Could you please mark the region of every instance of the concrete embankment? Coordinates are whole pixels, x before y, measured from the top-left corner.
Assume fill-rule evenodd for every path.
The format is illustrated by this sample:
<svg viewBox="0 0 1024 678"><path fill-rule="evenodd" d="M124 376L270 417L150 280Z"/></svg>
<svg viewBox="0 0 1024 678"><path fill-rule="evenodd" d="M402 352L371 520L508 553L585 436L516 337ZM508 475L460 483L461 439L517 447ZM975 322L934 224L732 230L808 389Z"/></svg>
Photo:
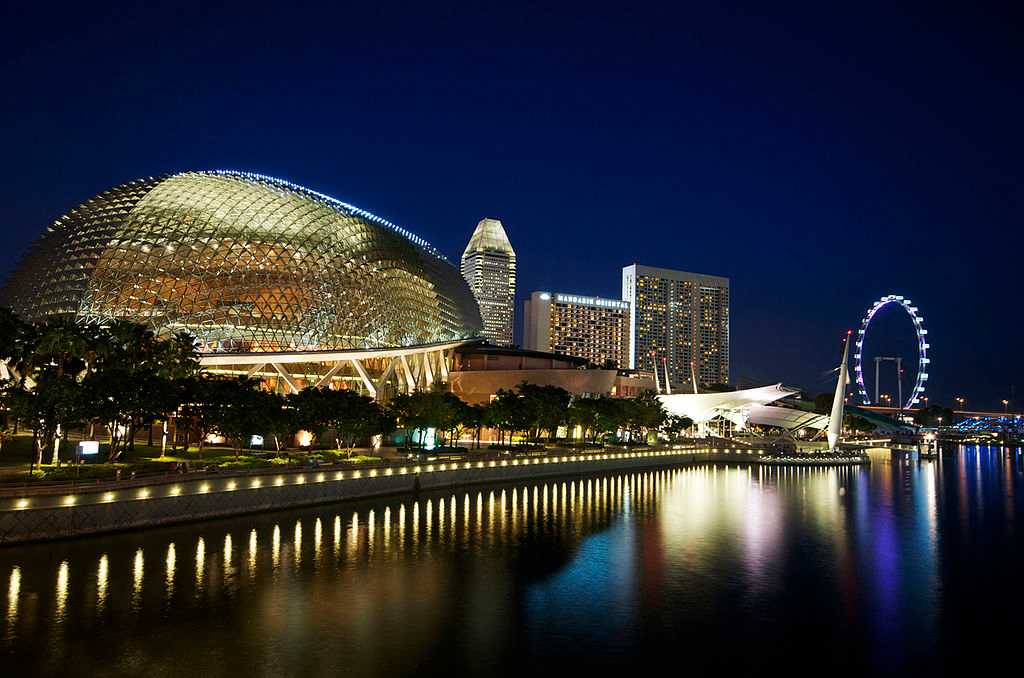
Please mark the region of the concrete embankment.
<svg viewBox="0 0 1024 678"><path fill-rule="evenodd" d="M331 468L207 475L194 474L150 480L34 489L30 492L5 491L0 498L0 545L74 537L259 512L455 486L715 462L784 464L797 462L765 456L763 451L678 448L635 451L607 451L598 453L533 456L524 458L380 465L363 468ZM828 465L864 463L860 458L828 460Z"/></svg>

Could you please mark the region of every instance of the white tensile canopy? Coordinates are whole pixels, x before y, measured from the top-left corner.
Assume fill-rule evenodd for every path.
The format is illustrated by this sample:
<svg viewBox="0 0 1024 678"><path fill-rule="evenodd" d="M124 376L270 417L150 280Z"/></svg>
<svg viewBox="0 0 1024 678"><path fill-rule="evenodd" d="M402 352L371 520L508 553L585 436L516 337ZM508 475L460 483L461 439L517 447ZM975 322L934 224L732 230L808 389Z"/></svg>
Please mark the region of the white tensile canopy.
<svg viewBox="0 0 1024 678"><path fill-rule="evenodd" d="M659 400L670 414L685 416L701 427L713 419L720 416L732 422L738 430L743 430L752 419L751 415L756 412L764 417L763 411L768 404L798 393L797 390L787 388L780 383L773 385L743 390L715 393L658 395Z"/></svg>
<svg viewBox="0 0 1024 678"><path fill-rule="evenodd" d="M751 405L748 422L757 425L778 427L790 431L794 431L806 428L822 430L828 427L829 416L810 411L768 404L770 405Z"/></svg>

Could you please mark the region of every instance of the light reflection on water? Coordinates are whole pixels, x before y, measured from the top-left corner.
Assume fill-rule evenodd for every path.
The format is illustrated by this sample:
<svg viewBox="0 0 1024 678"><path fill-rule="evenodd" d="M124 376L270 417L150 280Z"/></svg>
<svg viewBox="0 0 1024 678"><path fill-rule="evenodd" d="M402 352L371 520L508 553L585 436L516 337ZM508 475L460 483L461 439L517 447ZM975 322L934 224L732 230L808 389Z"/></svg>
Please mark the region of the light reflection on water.
<svg viewBox="0 0 1024 678"><path fill-rule="evenodd" d="M44 674L87 675L102 667L144 662L148 675L176 675L185 669L223 675L227 666L239 673L365 674L459 667L471 672L558 662L581 656L613 663L689 647L693 664L750 668L752 660L724 651L726 638L739 634L759 663L778 654L793 637L816 637L822 666L865 670L932 667L949 650L944 641L965 632L951 610L973 621L997 619L1006 606L1023 602L1017 584L1007 589L999 574L1018 571L1024 554L1016 525L1022 490L1020 450L966 449L936 461L912 461L874 454L872 467L832 469L704 466L439 492L0 551L0 575L7 579L3 649L11 662ZM186 632L195 652L171 652L160 642L162 628ZM164 571L145 576L148 557L164 563ZM194 558L177 559L177 549L194 544ZM970 566L993 562L980 582Z"/></svg>
<svg viewBox="0 0 1024 678"><path fill-rule="evenodd" d="M105 552L99 559L97 571L97 584L96 601L97 607L101 612L106 602L108 576L108 558Z"/></svg>
<svg viewBox="0 0 1024 678"><path fill-rule="evenodd" d="M18 608L20 600L20 593L21 571L19 566L16 565L12 567L9 579L8 591L7 620L7 632L8 636L12 636L13 629L17 622Z"/></svg>

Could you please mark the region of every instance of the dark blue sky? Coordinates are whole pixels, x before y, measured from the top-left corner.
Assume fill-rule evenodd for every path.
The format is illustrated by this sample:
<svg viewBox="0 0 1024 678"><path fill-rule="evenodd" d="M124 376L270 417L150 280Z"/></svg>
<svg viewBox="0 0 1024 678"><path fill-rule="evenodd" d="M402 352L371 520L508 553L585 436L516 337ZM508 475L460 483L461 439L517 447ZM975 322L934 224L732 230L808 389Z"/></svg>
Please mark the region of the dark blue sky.
<svg viewBox="0 0 1024 678"><path fill-rule="evenodd" d="M55 216L105 188L132 178L185 169L242 169L280 176L369 209L419 233L456 260L479 217L501 217L520 256L520 290L549 289L618 296L621 266L636 262L729 276L732 280L732 374L741 381L782 381L827 391L840 337L882 293L904 294L917 301L932 336L932 402L964 393L975 406L994 406L1013 389L1024 406L1024 369L1021 365L1021 273L1024 25L1009 5L952 9L924 5L916 11L819 2L805 6L644 7L639 4L491 7L355 5L325 8L178 2L131 7L10 7L0 13L3 85L0 273L7 274L20 252Z"/></svg>

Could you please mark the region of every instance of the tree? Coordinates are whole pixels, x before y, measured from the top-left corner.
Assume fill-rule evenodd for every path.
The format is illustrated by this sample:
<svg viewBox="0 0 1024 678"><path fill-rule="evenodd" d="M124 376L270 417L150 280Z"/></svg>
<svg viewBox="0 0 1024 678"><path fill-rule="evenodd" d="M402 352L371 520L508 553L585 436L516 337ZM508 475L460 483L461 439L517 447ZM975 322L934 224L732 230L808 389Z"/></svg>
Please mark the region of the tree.
<svg viewBox="0 0 1024 678"><path fill-rule="evenodd" d="M582 437L586 439L588 432L594 429L597 419L597 414L593 399L588 399L574 398L566 414L566 421L571 430L578 426L581 430Z"/></svg>
<svg viewBox="0 0 1024 678"><path fill-rule="evenodd" d="M281 440L288 442L292 440L298 431L298 427L294 411L287 403L284 397L276 393L260 390L255 407L259 419L262 423L261 430L273 436L277 453L281 451Z"/></svg>
<svg viewBox="0 0 1024 678"><path fill-rule="evenodd" d="M426 394L427 401L428 423L441 433L441 445L455 446L456 434L462 426L463 415L462 410L464 403L455 395L441 388L436 388Z"/></svg>
<svg viewBox="0 0 1024 678"><path fill-rule="evenodd" d="M628 428L630 417L634 415L630 410L630 400L614 398L607 396L601 396L598 400L598 425L602 434L617 434L618 430Z"/></svg>
<svg viewBox="0 0 1024 678"><path fill-rule="evenodd" d="M632 422L636 430L646 433L660 429L668 415L661 402L653 391L645 391L630 402L630 409L633 417Z"/></svg>
<svg viewBox="0 0 1024 678"><path fill-rule="evenodd" d="M297 427L310 433L314 441L318 441L332 425L336 418L336 406L333 395L334 391L323 387L315 388L310 387L286 396L287 405L293 410Z"/></svg>
<svg viewBox="0 0 1024 678"><path fill-rule="evenodd" d="M914 414L914 420L917 425L929 427L936 427L942 424L951 425L954 423L954 413L952 409L936 404L923 409L917 410Z"/></svg>
<svg viewBox="0 0 1024 678"><path fill-rule="evenodd" d="M240 451L247 437L256 431L262 431L266 423L261 417L261 406L266 402L259 388L259 381L245 377L223 379L219 386L214 392L216 397L220 398L219 406L213 408L213 429L232 442L236 458L240 455Z"/></svg>
<svg viewBox="0 0 1024 678"><path fill-rule="evenodd" d="M866 418L849 413L845 415L844 427L850 430L861 433L865 433L873 431L878 427Z"/></svg>
<svg viewBox="0 0 1024 678"><path fill-rule="evenodd" d="M175 381L198 371L193 339L184 333L161 341L141 325L125 321L116 321L106 326L77 323L67 318L58 318L32 324L23 322L8 309L0 309L0 344L7 378L0 394L16 418L31 422L37 447L37 461L41 463L43 450L53 444L54 464L59 461L60 440L70 426L99 419L109 427L111 436L110 459L117 459L125 440L130 442L135 429L177 406Z"/></svg>
<svg viewBox="0 0 1024 678"><path fill-rule="evenodd" d="M480 446L480 440L482 429L486 423L487 419L487 407L483 404L472 404L464 407L462 411L462 423L468 428L474 429L474 445L477 450Z"/></svg>
<svg viewBox="0 0 1024 678"><path fill-rule="evenodd" d="M517 387L523 419L531 439L536 440L540 439L540 431L547 431L549 440L554 438L558 427L566 422L567 411L571 402L571 396L566 390L559 387L547 385L544 386L522 382Z"/></svg>
<svg viewBox="0 0 1024 678"><path fill-rule="evenodd" d="M489 404L487 410L487 417L488 423L499 430L499 444L505 445L505 433L508 432L510 444L515 431L526 431L531 425L531 416L523 399L516 392L504 389L499 389Z"/></svg>
<svg viewBox="0 0 1024 678"><path fill-rule="evenodd" d="M27 361L34 348L34 328L20 319L13 311L8 308L0 307L0 362L3 366L0 370L0 386L4 387L16 385L23 379Z"/></svg>
<svg viewBox="0 0 1024 678"><path fill-rule="evenodd" d="M449 421L448 434L450 447L457 447L462 436L467 428L475 428L474 416L472 407L463 401L457 396L451 393L447 393L444 398L451 404L452 410L452 415Z"/></svg>
<svg viewBox="0 0 1024 678"><path fill-rule="evenodd" d="M626 417L625 415L626 399L618 399L603 395L596 398L580 398L574 404L574 415L580 423L586 435L588 431L591 442L596 443L603 434L614 432L624 425Z"/></svg>
<svg viewBox="0 0 1024 678"><path fill-rule="evenodd" d="M388 408L382 407L378 403L377 411L378 411L375 434L386 436L392 433L397 427L397 421L394 415Z"/></svg>
<svg viewBox="0 0 1024 678"><path fill-rule="evenodd" d="M0 454L2 454L4 446L12 432L11 427L5 417L0 423Z"/></svg>
<svg viewBox="0 0 1024 678"><path fill-rule="evenodd" d="M198 373L199 367L193 338L185 332L161 340L143 326L125 321L116 321L107 327L95 329L89 358L83 380L89 418L101 421L109 428L109 461L116 461L126 449L133 449L135 433L142 426L152 425L155 420L169 418L178 408L184 395L183 386Z"/></svg>
<svg viewBox="0 0 1024 678"><path fill-rule="evenodd" d="M420 392L415 392L410 394L402 393L395 395L388 404L388 411L398 427L412 431L421 432L427 428L427 414L424 406L425 404ZM407 434L404 438L404 447L409 450L412 436Z"/></svg>
<svg viewBox="0 0 1024 678"><path fill-rule="evenodd" d="M206 440L210 434L216 433L223 416L221 411L233 398L231 392L235 387L233 378L205 375L198 375L182 384L182 403L178 412L179 418L190 429L197 433L199 458L203 455Z"/></svg>
<svg viewBox="0 0 1024 678"><path fill-rule="evenodd" d="M661 430L668 436L670 440L675 440L683 430L690 428L693 424L692 420L685 416L672 414L667 416Z"/></svg>
<svg viewBox="0 0 1024 678"><path fill-rule="evenodd" d="M76 379L71 374L58 374L56 369L48 368L34 372L32 388L19 388L11 392L6 399L8 407L15 418L33 423L33 433L36 451L33 464L43 464L44 450L53 448L52 463L58 464L60 439L66 432L69 426L80 421L84 413L82 390Z"/></svg>
<svg viewBox="0 0 1024 678"><path fill-rule="evenodd" d="M337 434L345 438L347 448L350 454L357 440L365 439L382 432L383 424L383 411L373 398L363 395L351 390L343 389L334 392L333 403L336 410L331 422Z"/></svg>
<svg viewBox="0 0 1024 678"><path fill-rule="evenodd" d="M70 426L81 420L86 408L80 380L87 367L87 357L91 355L92 337L91 328L82 327L67 319L55 319L32 325L24 324L9 312L5 312L0 320L0 331L11 344L3 349L5 363L13 380L4 391L5 403L15 418L32 423L36 452L34 464L42 464L44 450L53 448L53 464L59 463L60 440Z"/></svg>
<svg viewBox="0 0 1024 678"><path fill-rule="evenodd" d="M446 439L453 444L458 430L464 419L463 409L465 404L455 395L446 390L443 386L435 386L429 391L417 391L410 394L400 394L394 397L389 404L389 411L399 426L419 433L419 438L422 443L427 430L432 428L439 432L442 446L446 443ZM406 447L409 446L410 436L406 436Z"/></svg>

